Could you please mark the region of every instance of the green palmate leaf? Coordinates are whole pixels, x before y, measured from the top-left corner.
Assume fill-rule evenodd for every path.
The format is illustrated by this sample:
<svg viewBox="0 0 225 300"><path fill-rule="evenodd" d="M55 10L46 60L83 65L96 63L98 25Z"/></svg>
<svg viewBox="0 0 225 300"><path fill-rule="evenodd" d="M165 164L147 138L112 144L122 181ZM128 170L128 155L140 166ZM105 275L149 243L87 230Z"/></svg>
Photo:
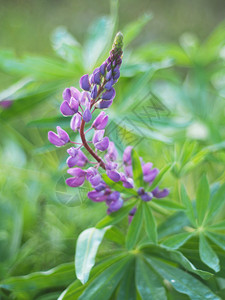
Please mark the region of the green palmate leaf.
<svg viewBox="0 0 225 300"><path fill-rule="evenodd" d="M172 165L170 162L168 165L167 163L167 165L163 167L159 173L151 186L150 187L152 191L160 182L165 174L171 169Z"/></svg>
<svg viewBox="0 0 225 300"><path fill-rule="evenodd" d="M109 299L113 292L115 288L118 284L121 279L124 275L129 265L133 259L132 255L127 255L126 257L115 263L99 274L87 287L79 298L79 300L97 300L102 299L106 300Z"/></svg>
<svg viewBox="0 0 225 300"><path fill-rule="evenodd" d="M148 265L146 263L143 259L139 258L137 258L136 265L136 286L142 300L158 300L158 299L162 300L167 299L166 292L166 291L162 283L162 280L158 274Z"/></svg>
<svg viewBox="0 0 225 300"><path fill-rule="evenodd" d="M136 300L136 288L134 283L135 279L135 262L134 262L129 265L129 266L125 276L122 279L119 285L118 291L117 293L116 300Z"/></svg>
<svg viewBox="0 0 225 300"><path fill-rule="evenodd" d="M126 46L133 40L137 37L143 28L152 18L152 14L149 14L145 13L144 15L139 18L139 19L134 21L129 24L123 29L124 39L125 46Z"/></svg>
<svg viewBox="0 0 225 300"><path fill-rule="evenodd" d="M170 249L162 245L156 245L148 243L143 245L139 248L142 250L146 253L152 255L165 259L171 262L171 261L177 263L183 267L190 272L191 272L198 275L202 278L205 279L209 279L212 275L211 273L196 269L194 265L180 252L172 249Z"/></svg>
<svg viewBox="0 0 225 300"><path fill-rule="evenodd" d="M220 187L210 200L209 205L207 217L207 221L208 223L211 219L212 220L225 204L225 184L224 184L220 186Z"/></svg>
<svg viewBox="0 0 225 300"><path fill-rule="evenodd" d="M195 226L197 225L192 203L189 197L188 196L185 188L183 184L181 187L181 199L183 204L186 208L186 211L185 211L188 218L194 227Z"/></svg>
<svg viewBox="0 0 225 300"><path fill-rule="evenodd" d="M105 182L107 185L113 189L125 194L137 196L138 194L135 190L131 188L129 189L124 187L122 183L123 182L115 182L110 179L106 174L102 174L102 178Z"/></svg>
<svg viewBox="0 0 225 300"><path fill-rule="evenodd" d="M134 247L138 240L141 230L143 222L143 218L142 203L138 206L138 207L136 212L130 225L128 231L126 238L126 246L128 250L132 249Z"/></svg>
<svg viewBox="0 0 225 300"><path fill-rule="evenodd" d="M206 232L207 235L210 239L212 241L218 246L225 251L225 236L221 234L209 233L211 232Z"/></svg>
<svg viewBox="0 0 225 300"><path fill-rule="evenodd" d="M190 223L187 217L183 211L179 211L181 212L177 212L170 216L162 223L158 226L158 231L159 237L160 239L164 237L166 237L170 235L177 234L183 231L183 228L186 226L190 226Z"/></svg>
<svg viewBox="0 0 225 300"><path fill-rule="evenodd" d="M143 175L141 163L139 157L137 153L133 148L131 152L132 160L132 165L133 175L134 183L137 188L142 187L144 186L143 177Z"/></svg>
<svg viewBox="0 0 225 300"><path fill-rule="evenodd" d="M75 262L76 274L78 279L84 284L88 280L90 272L95 263L95 258L97 253L98 247L99 247L101 243L105 233L109 228L110 227L107 227L102 229L90 228L84 231L79 235L76 246Z"/></svg>
<svg viewBox="0 0 225 300"><path fill-rule="evenodd" d="M145 258L148 262L162 278L167 280L174 288L176 290L181 293L188 295L192 300L201 300L205 299L210 300L222 300L217 296L206 286L195 278L189 274L179 269L165 263L155 258L151 257L152 258Z"/></svg>
<svg viewBox="0 0 225 300"><path fill-rule="evenodd" d="M144 202L142 205L144 218L145 224L145 229L147 234L150 241L154 243L157 243L158 238L157 235L157 227L154 216L153 215L151 209L148 204Z"/></svg>
<svg viewBox="0 0 225 300"><path fill-rule="evenodd" d="M201 260L212 269L216 272L217 272L220 270L219 259L218 257L209 244L207 240L203 234L200 234L199 252Z"/></svg>
<svg viewBox="0 0 225 300"><path fill-rule="evenodd" d="M136 200L130 200L130 201L125 203L123 207L118 211L110 214L97 223L96 228L102 228L109 225L113 225L116 224L126 217L128 216L128 214L133 207L135 206L136 202Z"/></svg>
<svg viewBox="0 0 225 300"><path fill-rule="evenodd" d="M75 276L74 267L74 263L68 263L66 264L60 265L54 268L44 272L38 272L32 273L28 275L9 278L3 281L0 285L0 290L3 289L7 290L10 294L12 291L14 295L19 295L22 297L23 294L23 299L31 299L41 291L46 289L55 288L64 288L74 280Z"/></svg>
<svg viewBox="0 0 225 300"><path fill-rule="evenodd" d="M198 219L198 224L200 225L202 224L206 214L208 206L208 204L210 196L210 190L206 175L204 174L200 180L200 182L198 186L196 200L197 215Z"/></svg>
<svg viewBox="0 0 225 300"><path fill-rule="evenodd" d="M178 249L180 247L187 241L192 237L192 233L186 232L184 233L180 233L172 236L164 240L162 244L167 247L174 249Z"/></svg>

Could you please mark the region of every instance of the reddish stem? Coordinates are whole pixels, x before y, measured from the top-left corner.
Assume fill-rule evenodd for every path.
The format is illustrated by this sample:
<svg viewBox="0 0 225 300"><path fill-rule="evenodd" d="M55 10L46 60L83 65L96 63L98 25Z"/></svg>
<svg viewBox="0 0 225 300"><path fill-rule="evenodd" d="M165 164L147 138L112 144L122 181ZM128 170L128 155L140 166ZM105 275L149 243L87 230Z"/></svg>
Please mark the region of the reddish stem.
<svg viewBox="0 0 225 300"><path fill-rule="evenodd" d="M89 146L87 141L86 140L84 130L85 125L85 121L82 119L81 125L80 128L80 135L83 145L86 149L95 159L103 169L106 169L105 164L102 160ZM102 91L103 91L106 81L105 79L98 91L98 93L96 97L93 101L90 108L91 109L95 103L95 99L96 99L97 99ZM93 112L95 110L94 108Z"/></svg>

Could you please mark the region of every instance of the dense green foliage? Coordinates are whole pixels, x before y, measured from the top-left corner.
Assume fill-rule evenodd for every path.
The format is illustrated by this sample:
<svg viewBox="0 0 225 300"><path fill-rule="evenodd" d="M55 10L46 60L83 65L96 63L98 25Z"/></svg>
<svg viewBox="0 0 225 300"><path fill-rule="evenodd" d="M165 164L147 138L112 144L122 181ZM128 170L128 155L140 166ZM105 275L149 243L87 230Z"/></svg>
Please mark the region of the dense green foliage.
<svg viewBox="0 0 225 300"><path fill-rule="evenodd" d="M130 144L134 146L133 159L136 171L134 175L135 183L140 186L139 154L145 160L151 160L161 171L156 183L170 188L171 194L165 199L157 199L147 203L134 199L117 212L105 217L105 207L103 203L94 203L87 199L86 194L90 187L86 185L78 189L68 188L64 182L66 151L57 150L47 141L47 132L60 123L66 130L70 122L58 114L63 89L69 85L77 86L80 76L91 71L106 58L114 35L118 27L117 8L113 0L111 15L97 19L87 31L86 40L82 46L65 28L56 28L52 35L51 40L54 52L52 57L30 56L17 57L12 51L0 49L0 71L12 84L0 92L0 101L7 99L13 101L9 108L0 108L1 136L0 179L0 299L79 299L175 299L225 299L225 204L225 166L224 70L225 22L221 23L202 44L195 35L183 34L180 39L180 44L146 42L133 48L130 43L141 34L142 30L151 19L151 14L143 16L123 28L125 47L120 80L116 87L117 95L113 105L108 111L110 118L107 134L115 143L120 153ZM138 209L129 227L127 215L136 202ZM123 186L106 179L108 184L123 192ZM129 195L136 195L136 191L131 189ZM74 265L75 240L77 244Z"/></svg>

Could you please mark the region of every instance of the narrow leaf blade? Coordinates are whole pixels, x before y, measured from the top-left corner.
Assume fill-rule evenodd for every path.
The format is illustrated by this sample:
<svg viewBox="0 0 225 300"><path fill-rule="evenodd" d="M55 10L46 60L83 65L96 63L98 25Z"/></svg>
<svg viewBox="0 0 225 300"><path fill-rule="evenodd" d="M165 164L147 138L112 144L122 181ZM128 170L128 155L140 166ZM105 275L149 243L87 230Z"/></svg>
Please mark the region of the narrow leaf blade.
<svg viewBox="0 0 225 300"><path fill-rule="evenodd" d="M161 299L159 300L166 300L167 298L165 289L158 274L140 258L137 258L136 265L136 286L142 300L146 300L150 299L155 300Z"/></svg>
<svg viewBox="0 0 225 300"><path fill-rule="evenodd" d="M131 153L132 159L132 163L133 175L134 183L137 188L142 187L144 186L143 177L143 175L141 163L139 157L137 153L133 148Z"/></svg>
<svg viewBox="0 0 225 300"><path fill-rule="evenodd" d="M107 227L102 229L92 228L87 229L80 234L77 241L75 259L76 274L78 279L84 284L88 280L90 272L95 263L95 258L97 253L98 247L99 247L101 243L105 233L108 229L110 227Z"/></svg>
<svg viewBox="0 0 225 300"><path fill-rule="evenodd" d="M199 252L201 260L208 266L216 272L217 272L220 270L219 259L215 252L214 251L209 244L207 240L203 234L200 234Z"/></svg>
<svg viewBox="0 0 225 300"><path fill-rule="evenodd" d="M201 179L197 190L196 203L197 213L199 226L200 225L202 224L205 217L206 211L207 213L208 204L210 196L210 190L207 178L205 174L204 174Z"/></svg>
<svg viewBox="0 0 225 300"><path fill-rule="evenodd" d="M129 227L126 239L126 246L128 250L132 249L135 245L138 240L141 231L142 223L143 225L143 220L142 205L139 205L131 223Z"/></svg>
<svg viewBox="0 0 225 300"><path fill-rule="evenodd" d="M158 239L157 230L157 228L154 216L153 215L151 209L147 203L143 203L143 209L145 224L145 228L150 241L156 244Z"/></svg>

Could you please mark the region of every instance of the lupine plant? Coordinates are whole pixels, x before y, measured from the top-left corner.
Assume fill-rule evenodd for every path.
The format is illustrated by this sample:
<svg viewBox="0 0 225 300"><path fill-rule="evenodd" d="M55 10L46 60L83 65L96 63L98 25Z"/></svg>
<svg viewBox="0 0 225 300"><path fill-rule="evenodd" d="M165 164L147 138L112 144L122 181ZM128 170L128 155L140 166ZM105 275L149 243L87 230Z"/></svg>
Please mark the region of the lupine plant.
<svg viewBox="0 0 225 300"><path fill-rule="evenodd" d="M139 45L137 50L131 52L127 46L151 18L147 14L123 28L124 40L121 32L116 35L109 57L105 59L103 48L108 49L105 40L109 41L115 28L115 10L111 17L100 20L94 28L100 28L98 34L92 32L83 54L85 59L81 59L82 48L74 42L67 44L72 39L69 33L60 29L52 38L55 51L64 61L28 57L24 60L18 60L8 53L1 53L0 66L3 70L28 76L1 94L0 115L3 120L15 119L29 109L48 99L42 107L44 111L42 119L34 120L32 115L26 128L42 126L48 129L48 141L44 132L45 147L32 150L31 160L36 160L35 171L41 160L48 171L36 173L31 168L24 170L23 153L19 156L14 145L0 159L1 165L9 171L8 182L0 173L1 198L6 199L1 205L0 229L3 223L13 237L0 230L0 277L0 299L29 299L130 300L168 299L179 300L225 299L225 246L224 197L225 193L224 176L224 134L221 121L223 102L221 80L223 64L222 53L225 28L223 24L210 36L207 42L201 45L190 43L190 36L181 38L182 46L154 44ZM59 204L49 191L56 191L55 180L64 172L67 179L61 184L77 195L76 191L85 189L85 204L73 207ZM123 152L109 130L111 123L120 126L122 119L125 125L135 124L132 136L144 135L144 139L136 146L125 139L121 145ZM159 94L173 104L172 109L164 106L157 107L156 111L167 114L152 119L150 129L140 108L150 109L145 99L154 94ZM38 140L37 131L29 136L33 143L29 143L10 127L6 122L0 136L14 135L27 153L31 154L31 148ZM186 133L198 118L210 130L203 140L194 142L193 132L184 144ZM60 115L49 118L50 110L45 112L51 96L64 90L62 100L60 95ZM220 98L217 108L206 118L204 113L209 107L212 96ZM80 86L71 87L73 78L80 80ZM75 262L71 262L74 251L74 236L76 236ZM165 69L173 64L167 60L170 56L177 68ZM45 269L61 264L45 272L32 272ZM34 212L34 202L39 209L38 214ZM214 61L221 62L215 67L211 68ZM158 75L152 78L154 72L161 69ZM187 75L184 85L182 71ZM91 53L92 49L98 49L99 53ZM58 162L56 153L62 153ZM177 121L177 116L182 117L182 122ZM42 239L37 238L42 229ZM13 218L13 227L8 220ZM208 76L198 76L202 72ZM21 117L17 124L21 125ZM15 180L20 178L20 184ZM38 155L42 153L42 160ZM31 273L25 276L16 276Z"/></svg>
<svg viewBox="0 0 225 300"><path fill-rule="evenodd" d="M118 160L118 153L114 144L107 136L104 136L106 127L108 122L108 117L104 110L112 105L116 93L113 86L118 80L120 76L120 67L122 63L122 55L123 37L121 33L117 33L110 55L91 75L85 74L80 79L80 84L81 92L74 87L66 88L63 93L63 101L60 107L61 113L66 117L71 117L70 126L72 131L78 131L81 139L81 143L77 143L72 141L68 133L59 126L57 126L57 134L51 130L48 134L48 138L51 143L58 147L70 144L76 144L78 147L71 147L66 151L69 155L67 161L68 173L73 176L66 179L66 184L72 187L79 187L87 180L95 190L89 192L87 196L94 202L105 202L108 207L107 212L109 214L118 210L123 206L124 200L116 186L132 189L134 188L134 183L133 174L141 167L143 174L138 174L139 177L133 197L139 197L146 202L150 201L154 198L164 198L170 193L168 189L159 190L159 187L153 183L159 172L158 168L154 168L151 162L145 163L140 157L141 163L130 145L124 151L121 165ZM101 111L88 129L85 130L85 125L90 124L94 110ZM91 131L94 131L92 141L86 141L86 134ZM89 155L95 162L90 161L82 151L81 148L85 148ZM137 208L135 207L128 213L133 217ZM108 181L118 183L112 188ZM104 153L104 157L100 157L99 153ZM100 167L103 171L103 175L99 171ZM135 165L132 165L132 161L135 161ZM85 167L85 169L77 168L79 167Z"/></svg>

